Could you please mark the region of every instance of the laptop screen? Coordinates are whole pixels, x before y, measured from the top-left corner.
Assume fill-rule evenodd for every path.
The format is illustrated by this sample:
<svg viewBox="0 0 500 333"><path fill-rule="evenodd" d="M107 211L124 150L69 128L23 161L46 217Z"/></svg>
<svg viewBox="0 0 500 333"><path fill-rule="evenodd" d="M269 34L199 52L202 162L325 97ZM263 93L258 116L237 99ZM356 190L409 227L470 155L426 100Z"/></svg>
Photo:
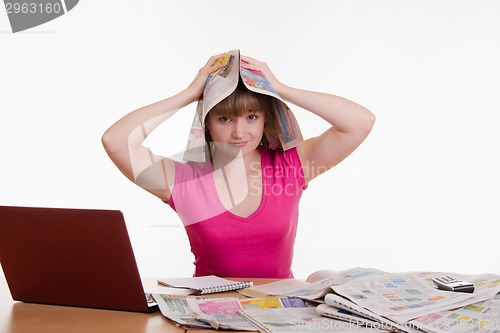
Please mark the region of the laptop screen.
<svg viewBox="0 0 500 333"><path fill-rule="evenodd" d="M23 207L0 206L0 261L13 299L18 301L49 304L147 312L149 310L123 216L120 211L106 210Z"/></svg>

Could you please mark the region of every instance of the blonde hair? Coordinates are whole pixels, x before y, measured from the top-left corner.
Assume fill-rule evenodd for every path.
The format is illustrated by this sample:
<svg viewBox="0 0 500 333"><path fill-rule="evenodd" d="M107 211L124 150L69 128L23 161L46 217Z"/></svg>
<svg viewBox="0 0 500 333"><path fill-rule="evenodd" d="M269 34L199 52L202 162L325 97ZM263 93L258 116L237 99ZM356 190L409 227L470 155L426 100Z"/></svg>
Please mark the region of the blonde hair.
<svg viewBox="0 0 500 333"><path fill-rule="evenodd" d="M274 105L276 102L274 98L270 96L253 92L246 88L246 87L240 79L237 87L233 93L213 107L209 112L207 116L222 116L239 117L247 114L250 112L263 112L265 115L265 121L264 134L261 140L260 144L266 147L270 147L270 143L275 142L279 142L275 116ZM209 146L209 151L212 151L210 146L213 141L208 130L205 130L205 135L206 141Z"/></svg>

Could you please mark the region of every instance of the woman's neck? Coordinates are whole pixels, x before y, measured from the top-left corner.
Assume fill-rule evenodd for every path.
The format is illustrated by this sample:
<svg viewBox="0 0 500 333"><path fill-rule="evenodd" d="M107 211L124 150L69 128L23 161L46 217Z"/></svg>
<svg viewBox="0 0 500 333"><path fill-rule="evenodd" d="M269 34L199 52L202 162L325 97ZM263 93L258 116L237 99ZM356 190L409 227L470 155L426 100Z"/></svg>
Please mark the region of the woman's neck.
<svg viewBox="0 0 500 333"><path fill-rule="evenodd" d="M224 169L226 173L231 174L241 174L243 170L247 174L251 173L256 170L255 166L258 165L260 168L260 154L259 149L255 149L250 153L244 156L240 153L236 156L231 156L219 154L215 154L212 160L212 164L213 170Z"/></svg>
<svg viewBox="0 0 500 333"><path fill-rule="evenodd" d="M239 216L243 217L247 217L258 209L262 198L262 172L260 154L259 150L257 149L247 156L240 155L232 159L228 159L214 158L212 162L215 186L220 200L226 209Z"/></svg>

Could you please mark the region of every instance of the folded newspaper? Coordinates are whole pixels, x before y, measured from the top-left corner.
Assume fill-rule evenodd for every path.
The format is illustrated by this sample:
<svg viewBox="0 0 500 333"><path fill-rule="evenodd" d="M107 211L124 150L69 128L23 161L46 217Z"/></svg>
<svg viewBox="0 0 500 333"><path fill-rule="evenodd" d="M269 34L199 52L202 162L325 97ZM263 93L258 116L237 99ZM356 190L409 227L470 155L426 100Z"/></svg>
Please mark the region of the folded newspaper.
<svg viewBox="0 0 500 333"><path fill-rule="evenodd" d="M179 326L186 328L203 328L226 329L246 331L255 331L260 330L255 320L249 320L256 310L264 310L270 313L266 316L268 322L270 320L271 310L280 310L285 311L291 309L296 309L296 311L307 313L308 318L312 312L314 317L320 320L322 317L316 314L314 308L308 308L306 303L300 299L271 297L272 298L245 298L245 299L230 297L219 298L213 297L200 297L159 294L152 294L159 306L161 313ZM285 323L283 323L284 312L279 317L274 316L273 321L277 325L290 324L296 317L297 313L292 317L286 319ZM257 323L262 327L263 323Z"/></svg>
<svg viewBox="0 0 500 333"><path fill-rule="evenodd" d="M269 142L270 148L275 149L279 147L286 150L296 146L303 140L301 132L297 121L293 114L283 100L260 71L250 70L241 67L240 50L231 50L222 56L218 61L226 64L224 68L210 74L206 81L202 98L198 103L186 147L183 158L184 161L204 162L208 160L208 150L207 143L205 139L205 118L209 111L217 104L234 92L240 79L246 88L254 92L274 97L273 110L269 110L275 114L276 124L267 124L268 127L275 126L274 130L278 133L278 140L270 136L266 136Z"/></svg>

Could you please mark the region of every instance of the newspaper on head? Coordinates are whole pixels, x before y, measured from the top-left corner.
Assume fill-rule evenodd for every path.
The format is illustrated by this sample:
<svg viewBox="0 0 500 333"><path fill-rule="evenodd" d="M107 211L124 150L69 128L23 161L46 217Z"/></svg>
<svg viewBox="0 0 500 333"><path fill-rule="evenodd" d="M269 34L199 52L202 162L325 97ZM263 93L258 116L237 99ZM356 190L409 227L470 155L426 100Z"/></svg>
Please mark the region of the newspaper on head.
<svg viewBox="0 0 500 333"><path fill-rule="evenodd" d="M209 75L206 81L202 98L198 103L183 158L184 161L205 162L208 158L208 150L207 143L205 139L205 117L212 108L231 94L237 88L240 77L246 88L254 92L267 95L274 97L273 109L269 111L274 113L276 124L267 124L267 126L275 126L279 141L271 137L267 137L271 149L281 148L287 150L298 145L303 139L298 123L292 112L260 71L250 70L243 68L240 64L240 54L239 50L231 50L223 55L217 62L226 64L224 68L214 72Z"/></svg>

